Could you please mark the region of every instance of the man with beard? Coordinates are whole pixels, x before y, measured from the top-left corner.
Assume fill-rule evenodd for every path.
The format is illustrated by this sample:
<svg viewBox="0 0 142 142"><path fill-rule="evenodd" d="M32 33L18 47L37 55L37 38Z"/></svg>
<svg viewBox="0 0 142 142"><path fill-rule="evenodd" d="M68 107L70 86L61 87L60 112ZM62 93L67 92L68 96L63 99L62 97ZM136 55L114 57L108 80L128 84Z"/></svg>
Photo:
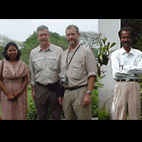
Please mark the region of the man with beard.
<svg viewBox="0 0 142 142"><path fill-rule="evenodd" d="M112 71L113 77L116 81L116 84L114 88L114 98L112 104L112 119L120 120L124 120L126 119L127 105L128 107L129 119L132 120L139 120L140 118L141 105L140 98L140 87L138 83L139 79L140 79L140 75L142 75L142 55L141 51L137 50L132 48L133 38L133 31L132 29L128 27L125 27L121 29L118 34L121 42L122 48L117 50L112 53L111 57Z"/></svg>
<svg viewBox="0 0 142 142"><path fill-rule="evenodd" d="M60 105L58 100L59 98L57 94L57 90L59 83L59 78L60 68L60 64L59 66L61 54L63 50L59 47L54 45L49 42L50 35L48 27L42 25L37 28L37 38L39 41L39 46L31 51L30 56L29 63L31 75L30 76L30 83L32 87L32 95L36 105L37 110L38 120L47 120L48 108L49 104L53 120L60 120L61 118L61 116L62 106Z"/></svg>
<svg viewBox="0 0 142 142"><path fill-rule="evenodd" d="M60 97L59 102L63 107L65 118L67 120L91 120L92 116L91 106L92 96L92 92L94 88L94 84L96 79L97 71L96 63L94 55L90 49L80 44L79 43L79 39L80 35L78 26L73 25L69 25L66 29L66 37L69 44L69 49L63 52L62 56L61 57L61 62L60 66L61 68L61 72L60 76L61 78L61 82L64 86L65 87L65 91L64 98Z"/></svg>

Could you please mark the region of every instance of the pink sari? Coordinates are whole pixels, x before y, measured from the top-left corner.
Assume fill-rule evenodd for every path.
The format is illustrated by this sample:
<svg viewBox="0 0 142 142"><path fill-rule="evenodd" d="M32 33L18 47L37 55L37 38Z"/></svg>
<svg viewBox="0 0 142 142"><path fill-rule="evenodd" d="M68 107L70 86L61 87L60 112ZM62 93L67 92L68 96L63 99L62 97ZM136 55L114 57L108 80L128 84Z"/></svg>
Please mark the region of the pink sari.
<svg viewBox="0 0 142 142"><path fill-rule="evenodd" d="M1 92L1 119L4 120L26 120L27 118L27 96L28 86L29 84L27 82L27 85L22 93L18 98L13 100L9 100L6 95L2 90ZM29 70L27 66L24 62L20 61L18 61L18 63L13 65L8 61L4 59L3 66L3 73L2 78L3 76L3 82L6 88L7 88L9 92L13 93L17 91L21 88L23 81L23 76L24 78L27 74L29 78ZM0 64L1 65L1 62ZM0 67L1 69L1 66Z"/></svg>

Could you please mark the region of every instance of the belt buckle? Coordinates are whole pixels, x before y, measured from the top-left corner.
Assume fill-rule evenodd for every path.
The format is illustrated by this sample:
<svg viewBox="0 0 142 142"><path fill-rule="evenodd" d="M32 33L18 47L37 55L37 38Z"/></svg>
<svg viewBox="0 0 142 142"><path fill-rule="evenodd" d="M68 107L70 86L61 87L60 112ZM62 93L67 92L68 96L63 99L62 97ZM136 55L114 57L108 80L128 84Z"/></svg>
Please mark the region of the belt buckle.
<svg viewBox="0 0 142 142"><path fill-rule="evenodd" d="M131 80L128 78L126 78L126 82L129 82Z"/></svg>

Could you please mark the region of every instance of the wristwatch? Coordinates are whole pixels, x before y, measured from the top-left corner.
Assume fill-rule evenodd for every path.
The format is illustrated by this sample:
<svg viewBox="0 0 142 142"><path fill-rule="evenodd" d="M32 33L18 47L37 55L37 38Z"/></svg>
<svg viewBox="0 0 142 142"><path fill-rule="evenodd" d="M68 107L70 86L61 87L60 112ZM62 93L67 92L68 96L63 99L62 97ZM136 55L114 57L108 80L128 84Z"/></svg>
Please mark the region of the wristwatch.
<svg viewBox="0 0 142 142"><path fill-rule="evenodd" d="M92 95L92 91L87 91L88 94Z"/></svg>

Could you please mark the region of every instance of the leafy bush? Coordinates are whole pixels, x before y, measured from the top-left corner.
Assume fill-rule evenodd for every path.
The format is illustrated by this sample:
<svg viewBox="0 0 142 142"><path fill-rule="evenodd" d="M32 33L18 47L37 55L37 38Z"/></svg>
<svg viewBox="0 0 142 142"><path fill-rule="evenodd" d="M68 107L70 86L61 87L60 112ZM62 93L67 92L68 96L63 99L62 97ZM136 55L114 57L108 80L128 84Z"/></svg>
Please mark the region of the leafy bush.
<svg viewBox="0 0 142 142"><path fill-rule="evenodd" d="M104 107L100 108L99 107L98 119L101 120L109 120L110 118L109 119L110 115L110 114L107 110L106 112L106 108Z"/></svg>
<svg viewBox="0 0 142 142"><path fill-rule="evenodd" d="M37 120L37 110L35 106L35 103L32 98L29 97L32 95L27 95L29 96L28 99L28 103L27 116L27 120Z"/></svg>
<svg viewBox="0 0 142 142"><path fill-rule="evenodd" d="M93 89L95 90L93 90L92 101L92 117L98 117L98 90Z"/></svg>
<svg viewBox="0 0 142 142"><path fill-rule="evenodd" d="M35 105L35 101L33 100L31 95L28 95L28 103L27 116L27 120L37 120L37 110ZM48 114L48 119L52 119L51 114L50 107L49 105Z"/></svg>
<svg viewBox="0 0 142 142"><path fill-rule="evenodd" d="M28 103L27 116L27 120L37 120L37 110L35 104L35 102L33 100L31 94L30 96L31 92L31 87L29 87L28 92L29 96L28 94ZM93 90L92 99L92 117L98 117L98 90L97 88ZM50 107L49 105L48 115L48 119L52 119L51 114ZM64 120L64 114L63 112L62 117ZM94 83L98 86L97 83L99 82Z"/></svg>

